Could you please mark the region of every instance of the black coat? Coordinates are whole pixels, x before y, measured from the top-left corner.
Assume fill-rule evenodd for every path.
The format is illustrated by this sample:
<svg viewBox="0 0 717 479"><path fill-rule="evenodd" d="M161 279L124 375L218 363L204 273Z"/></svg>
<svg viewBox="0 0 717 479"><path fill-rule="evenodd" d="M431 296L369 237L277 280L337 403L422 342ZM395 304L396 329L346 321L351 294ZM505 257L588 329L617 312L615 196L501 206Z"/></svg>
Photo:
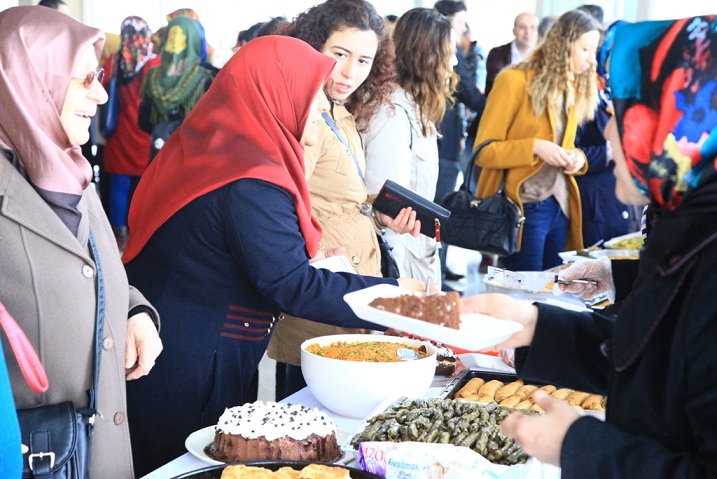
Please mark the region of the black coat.
<svg viewBox="0 0 717 479"><path fill-rule="evenodd" d="M674 213L662 213L655 221L641 256L642 280L623 303L618 317L605 318L593 313L576 313L541 305L532 347L518 349L516 359L521 377L608 395L606 423L590 417L582 417L570 427L564 440L561 453L562 478L600 478L717 477L717 303L713 296L717 290L717 208L708 205L701 208L680 208Z"/></svg>
<svg viewBox="0 0 717 479"><path fill-rule="evenodd" d="M479 118L485 108L485 95L478 89L473 73L462 50L458 48L456 54L458 62L453 71L458 75L459 81L456 91L455 103L446 111L440 127L442 138L438 141L439 157L457 162L461 160L462 148L462 142L466 128L465 123L465 108L469 107ZM470 149L473 145L465 145Z"/></svg>

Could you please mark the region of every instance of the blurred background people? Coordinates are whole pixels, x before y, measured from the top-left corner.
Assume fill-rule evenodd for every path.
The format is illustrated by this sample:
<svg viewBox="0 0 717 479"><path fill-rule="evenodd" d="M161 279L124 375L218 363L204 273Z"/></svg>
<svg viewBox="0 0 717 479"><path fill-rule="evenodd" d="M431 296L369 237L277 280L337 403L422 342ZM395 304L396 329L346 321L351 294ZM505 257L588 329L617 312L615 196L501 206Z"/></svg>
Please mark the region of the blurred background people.
<svg viewBox="0 0 717 479"><path fill-rule="evenodd" d="M537 33L538 34L537 39L537 43L541 43L544 39L547 32L557 19L557 15L546 15L540 19L538 26Z"/></svg>
<svg viewBox="0 0 717 479"><path fill-rule="evenodd" d="M438 138L439 170L435 193L433 201L439 203L445 195L456 190L458 178L462 171L463 151L465 147L466 125L466 109L469 109L478 116L482 114L485 104L485 97L477 85L476 71L470 69L464 48L461 43L467 30L467 8L465 2L452 0L439 0L434 5L434 9L445 16L451 21L453 37L456 43L456 63L454 71L458 78L454 99L448 101L448 106L438 128L442 137ZM446 258L448 246L443 244L439 253L443 280L459 280L461 276L448 269L446 262Z"/></svg>
<svg viewBox="0 0 717 479"><path fill-rule="evenodd" d="M17 409L71 401L77 410L89 407L88 390L93 389L98 282L101 277L106 295L97 408L104 414L94 422L90 477L126 479L133 477L125 392L127 381L148 374L162 347L154 320L159 321L156 311L136 289L128 285L111 228L92 186L92 165L82 156L80 145L89 139L89 118L108 97L100 82L103 74L98 62L104 41L104 34L52 9L31 6L10 8L0 12L0 31L4 32L0 48L0 102L3 106L0 122L0 219L0 300L25 332L39 354L51 386L42 396L34 393L26 385L18 367L8 369ZM4 342L5 359L8 364L14 363L13 354Z"/></svg>
<svg viewBox="0 0 717 479"><path fill-rule="evenodd" d="M37 6L42 6L46 7L51 8L65 14L69 15L70 13L69 8L66 2L62 0L40 0Z"/></svg>
<svg viewBox="0 0 717 479"><path fill-rule="evenodd" d="M282 16L278 16L276 17L272 17L269 21L262 23L256 31L256 37L260 37L268 35L283 34L283 32L288 26L290 22L286 18Z"/></svg>
<svg viewBox="0 0 717 479"><path fill-rule="evenodd" d="M216 72L205 67L202 61L204 39L199 22L189 17L180 15L175 17L168 23L166 36L161 51L161 65L151 69L145 79L142 89L140 106L138 116L138 123L141 129L152 135L150 149L146 154L152 159L210 86Z"/></svg>
<svg viewBox="0 0 717 479"><path fill-rule="evenodd" d="M394 37L397 77L389 102L384 104L373 116L363 137L366 154L366 182L369 194L377 194L388 178L431 201L435 198L439 169L437 138L437 125L443 119L447 106L452 100L457 78L452 69L456 64L456 42L452 35L452 25L448 19L434 9L416 8L404 13L397 22ZM402 235L387 230L385 236L393 246L393 254L398 264L401 276L425 280L430 279L438 285L442 278L438 250L440 246L433 237Z"/></svg>
<svg viewBox="0 0 717 479"><path fill-rule="evenodd" d="M132 196L138 182L149 162L150 135L139 128L138 117L141 89L148 71L152 68L160 64L160 58L153 53L152 33L146 21L138 16L130 16L123 21L120 28L121 45L104 63L105 76L104 85L108 85L112 76L117 79L117 93L119 100L119 115L116 128L112 134L106 137L103 152L103 167L107 174L108 204L108 215L121 252L127 239L127 216Z"/></svg>
<svg viewBox="0 0 717 479"><path fill-rule="evenodd" d="M574 147L577 125L593 118L597 107L596 64L596 51L600 37L599 26L592 16L577 10L564 13L550 29L544 41L535 49L530 58L500 73L489 96L478 130L476 146L488 140L496 140L484 147L476 161L482 168L476 195L482 197L493 195L498 189L506 173L505 193L522 208L525 220L519 233L519 251L502 259L506 268L517 271L541 271L560 264L559 251L583 248L580 197L574 175L586 173L587 165L584 153Z"/></svg>
<svg viewBox="0 0 717 479"><path fill-rule="evenodd" d="M485 94L488 95L492 89L495 80L497 76L503 69L509 65L515 64L528 59L531 51L537 44L537 31L539 20L537 16L533 13L525 12L516 16L512 32L514 36L514 40L506 44L493 48L489 51L486 63L486 79Z"/></svg>
<svg viewBox="0 0 717 479"><path fill-rule="evenodd" d="M384 22L387 32L388 37L391 39L393 35L393 32L395 28L395 24L398 19L398 16L393 14L389 14L384 16Z"/></svg>
<svg viewBox="0 0 717 479"><path fill-rule="evenodd" d="M308 262L327 253L319 249L323 232L311 212L311 201L305 177L304 146L316 145L323 112L329 107L322 89L337 62L300 40L283 36L266 36L252 40L229 60L219 73L214 84L152 162L140 181L129 214L130 237L123 256L128 276L142 287L163 316L162 337L166 348L154 368L152 380L127 384L136 474L143 475L184 453L188 434L215 423L227 407L243 404L280 312L345 327L377 328L358 319L343 299L344 294L376 284L400 284L413 290L427 287L423 281L385 279L313 268Z"/></svg>
<svg viewBox="0 0 717 479"><path fill-rule="evenodd" d="M199 28L201 40L200 58L202 66L216 74L218 70L213 66L215 51L214 47L207 42L205 30L196 11L190 8L180 8L166 15L166 19L169 24L175 17L183 16L195 20Z"/></svg>
<svg viewBox="0 0 717 479"><path fill-rule="evenodd" d="M617 199L615 192L616 179L613 173L614 164L610 142L607 141L603 133L613 110L609 89L606 83L604 65L597 64L598 75L597 80L599 92L599 103L594 118L578 126L574 144L585 153L588 163L588 169L585 175L576 177L581 199L583 241L585 247L639 230L639 211L630 205L625 205ZM577 8L590 14L602 25L603 9L596 5L585 5Z"/></svg>
<svg viewBox="0 0 717 479"><path fill-rule="evenodd" d="M237 41L235 45L232 49L232 52L235 53L242 47L250 41L255 38L258 30L265 22L259 22L254 24L246 30L241 30L237 37Z"/></svg>

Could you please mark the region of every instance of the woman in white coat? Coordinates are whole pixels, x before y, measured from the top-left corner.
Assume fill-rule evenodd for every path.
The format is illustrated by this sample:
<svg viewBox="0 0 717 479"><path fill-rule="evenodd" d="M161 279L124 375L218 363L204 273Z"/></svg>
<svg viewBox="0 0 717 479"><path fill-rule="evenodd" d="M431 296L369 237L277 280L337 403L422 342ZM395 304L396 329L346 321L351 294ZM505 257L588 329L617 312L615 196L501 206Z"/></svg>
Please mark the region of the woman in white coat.
<svg viewBox="0 0 717 479"><path fill-rule="evenodd" d="M456 82L452 67L456 64L455 47L450 21L436 11L426 8L415 8L402 15L397 22L393 37L395 46L397 78L390 104L386 104L370 119L367 131L363 134L366 156L366 183L369 194L376 195L386 180L390 179L432 201L435 194L438 172L437 125L442 119ZM386 231L386 237L394 247L393 251L402 277L410 277L422 280L430 279L439 285L441 277L438 249L440 245L434 238L423 235L416 237Z"/></svg>

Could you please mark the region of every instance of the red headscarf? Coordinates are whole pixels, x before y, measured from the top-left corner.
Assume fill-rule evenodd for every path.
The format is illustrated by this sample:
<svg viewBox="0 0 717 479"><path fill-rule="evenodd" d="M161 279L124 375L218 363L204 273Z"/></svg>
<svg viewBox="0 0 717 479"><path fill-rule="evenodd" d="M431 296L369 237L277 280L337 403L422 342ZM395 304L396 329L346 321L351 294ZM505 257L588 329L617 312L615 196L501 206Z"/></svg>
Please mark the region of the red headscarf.
<svg viewBox="0 0 717 479"><path fill-rule="evenodd" d="M221 70L211 86L175 133L169 139L143 176L134 195L129 215L130 236L123 257L123 262L129 262L139 253L155 231L176 212L193 200L224 185L242 178L260 179L281 187L292 195L309 256L315 256L321 236L321 228L311 214L310 196L304 173L304 148L299 144L313 100L332 71L335 61L298 39L279 36L267 36L255 39L233 56Z"/></svg>
<svg viewBox="0 0 717 479"><path fill-rule="evenodd" d="M54 9L34 6L12 7L0 13L0 31L2 35L0 47L0 147L16 153L32 184L45 190L79 195L90 184L92 177L91 165L82 155L80 146L72 147L60 119L66 93L78 61L88 47L93 46L99 59L104 42L104 34L99 30L85 25Z"/></svg>

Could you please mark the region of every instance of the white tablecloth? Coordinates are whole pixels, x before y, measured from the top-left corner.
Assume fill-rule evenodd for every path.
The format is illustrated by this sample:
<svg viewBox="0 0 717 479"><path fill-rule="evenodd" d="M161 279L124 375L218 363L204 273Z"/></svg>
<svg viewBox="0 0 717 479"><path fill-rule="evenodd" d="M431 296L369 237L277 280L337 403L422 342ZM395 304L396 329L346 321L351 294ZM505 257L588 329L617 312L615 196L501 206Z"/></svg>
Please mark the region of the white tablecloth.
<svg viewBox="0 0 717 479"><path fill-rule="evenodd" d="M340 444L361 425L363 419L357 419L340 416L330 411L320 404L307 388L303 389L281 401L282 403L300 404L306 407L319 409L330 417L336 425L337 429L337 439ZM210 466L205 463L188 452L140 479L168 479L184 473ZM426 394L426 397L432 397L438 395L449 381L445 378L441 377L436 377L431 387ZM355 462L349 465L356 466Z"/></svg>

